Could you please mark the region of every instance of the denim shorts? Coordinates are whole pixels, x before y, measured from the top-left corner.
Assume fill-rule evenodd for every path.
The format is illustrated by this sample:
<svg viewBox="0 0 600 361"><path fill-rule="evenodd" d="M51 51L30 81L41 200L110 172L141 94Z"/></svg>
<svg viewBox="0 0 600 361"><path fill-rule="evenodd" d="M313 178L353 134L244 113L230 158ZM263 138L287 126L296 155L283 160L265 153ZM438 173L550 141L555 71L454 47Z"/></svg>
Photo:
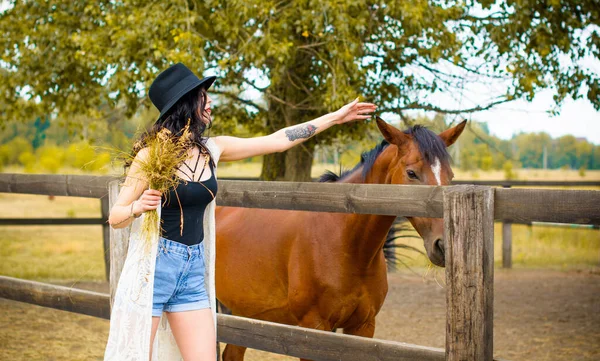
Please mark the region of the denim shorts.
<svg viewBox="0 0 600 361"><path fill-rule="evenodd" d="M163 311L172 312L178 312L210 308L210 304L204 281L205 266L204 257L204 248L202 243L190 246L160 237L158 247L155 270L154 280L152 316L160 317Z"/></svg>

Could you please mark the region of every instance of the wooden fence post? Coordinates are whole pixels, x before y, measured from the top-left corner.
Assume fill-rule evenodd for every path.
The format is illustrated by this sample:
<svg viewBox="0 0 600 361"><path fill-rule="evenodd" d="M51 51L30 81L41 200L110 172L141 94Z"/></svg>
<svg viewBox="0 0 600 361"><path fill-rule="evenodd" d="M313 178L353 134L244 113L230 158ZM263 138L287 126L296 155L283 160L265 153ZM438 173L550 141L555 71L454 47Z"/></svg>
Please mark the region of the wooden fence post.
<svg viewBox="0 0 600 361"><path fill-rule="evenodd" d="M110 300L111 310L114 300L115 292L117 288L118 281L124 265L128 249L128 243L130 230L130 226L118 229L110 228ZM114 205L118 196L120 180L114 180L109 183L108 189L109 209Z"/></svg>
<svg viewBox="0 0 600 361"><path fill-rule="evenodd" d="M446 281L447 318L446 335L446 361L468 360L493 361L493 275L494 259L493 255L494 215L494 189L490 187L467 185L444 187L444 218Z"/></svg>
<svg viewBox="0 0 600 361"><path fill-rule="evenodd" d="M502 226L502 267L508 269L512 268L512 223L508 221L503 221Z"/></svg>
<svg viewBox="0 0 600 361"><path fill-rule="evenodd" d="M110 281L110 226L108 223L108 217L110 209L108 195L106 195L101 198L100 197L101 207L102 226L103 242L104 259L105 267L105 276L107 281Z"/></svg>
<svg viewBox="0 0 600 361"><path fill-rule="evenodd" d="M506 220L502 220L502 267L508 269L512 268L512 223ZM504 185L503 188L511 188L511 185Z"/></svg>

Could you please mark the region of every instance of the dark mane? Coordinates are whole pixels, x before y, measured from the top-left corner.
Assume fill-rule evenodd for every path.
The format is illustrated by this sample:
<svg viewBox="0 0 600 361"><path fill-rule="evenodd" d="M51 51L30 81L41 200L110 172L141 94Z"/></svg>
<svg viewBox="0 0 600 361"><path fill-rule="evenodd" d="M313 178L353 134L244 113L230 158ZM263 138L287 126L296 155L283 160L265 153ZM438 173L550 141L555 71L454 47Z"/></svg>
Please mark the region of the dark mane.
<svg viewBox="0 0 600 361"><path fill-rule="evenodd" d="M358 168L363 167L362 171L362 175L363 181L366 177L366 176L374 164L375 161L379 155L389 144L386 140L382 140L376 147L368 151L362 153L360 162L352 169L343 171L339 176L331 171L327 171L319 178L319 182L335 182L343 179L350 174L354 173Z"/></svg>
<svg viewBox="0 0 600 361"><path fill-rule="evenodd" d="M451 160L445 144L437 134L423 126L419 125L416 125L404 131L405 134L411 135L418 146L420 152L425 158L428 163L431 165L435 158L438 158L441 164L446 164Z"/></svg>
<svg viewBox="0 0 600 361"><path fill-rule="evenodd" d="M423 126L417 125L404 131L404 133L412 136L417 145L420 152L427 162L431 164L437 157L442 165L450 162L450 156L443 141L437 134ZM341 180L358 170L358 168L363 167L362 172L362 176L363 182L377 158L389 144L385 139L374 148L369 151L362 153L360 162L351 170L346 170L337 175L333 172L328 170L319 178L319 182L336 182Z"/></svg>

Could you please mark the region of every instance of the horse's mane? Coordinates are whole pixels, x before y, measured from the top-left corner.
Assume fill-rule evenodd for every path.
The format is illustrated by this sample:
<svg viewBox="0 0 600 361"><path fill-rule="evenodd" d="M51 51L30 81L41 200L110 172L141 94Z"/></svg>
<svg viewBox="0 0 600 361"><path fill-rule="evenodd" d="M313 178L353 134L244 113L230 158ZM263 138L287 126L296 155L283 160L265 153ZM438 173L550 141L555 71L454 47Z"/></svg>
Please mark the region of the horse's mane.
<svg viewBox="0 0 600 361"><path fill-rule="evenodd" d="M412 135L418 146L420 152L430 164L437 158L443 164L449 163L450 157L445 144L441 138L437 134L423 126L419 125L416 125L403 132L406 134Z"/></svg>
<svg viewBox="0 0 600 361"><path fill-rule="evenodd" d="M443 141L437 134L423 126L416 125L404 131L405 134L411 135L418 146L420 152L427 161L431 164L435 158L439 159L442 164L447 164L450 160L450 156ZM350 170L342 171L340 175L328 170L319 178L319 182L336 182L342 180L362 167L362 176L363 182L377 158L390 144L384 139L377 146L370 150L362 153L360 161L355 167Z"/></svg>

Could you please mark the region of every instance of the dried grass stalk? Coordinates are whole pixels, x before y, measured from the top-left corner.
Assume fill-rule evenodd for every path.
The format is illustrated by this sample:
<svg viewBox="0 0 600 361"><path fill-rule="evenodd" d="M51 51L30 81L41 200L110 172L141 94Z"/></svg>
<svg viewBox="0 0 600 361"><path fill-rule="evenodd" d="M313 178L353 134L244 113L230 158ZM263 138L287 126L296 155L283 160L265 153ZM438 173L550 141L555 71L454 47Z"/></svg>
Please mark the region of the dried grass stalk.
<svg viewBox="0 0 600 361"><path fill-rule="evenodd" d="M162 194L166 194L171 189L175 189L179 181L176 175L177 167L188 158L188 150L191 144L191 134L188 123L183 129L180 135L175 135L165 128L158 132L156 136L147 140L148 156L146 160L140 163L140 170L148 181L150 189L159 190ZM159 234L159 216L156 210L146 212L142 226L141 233L143 239L147 240L146 249L148 250L153 241Z"/></svg>

